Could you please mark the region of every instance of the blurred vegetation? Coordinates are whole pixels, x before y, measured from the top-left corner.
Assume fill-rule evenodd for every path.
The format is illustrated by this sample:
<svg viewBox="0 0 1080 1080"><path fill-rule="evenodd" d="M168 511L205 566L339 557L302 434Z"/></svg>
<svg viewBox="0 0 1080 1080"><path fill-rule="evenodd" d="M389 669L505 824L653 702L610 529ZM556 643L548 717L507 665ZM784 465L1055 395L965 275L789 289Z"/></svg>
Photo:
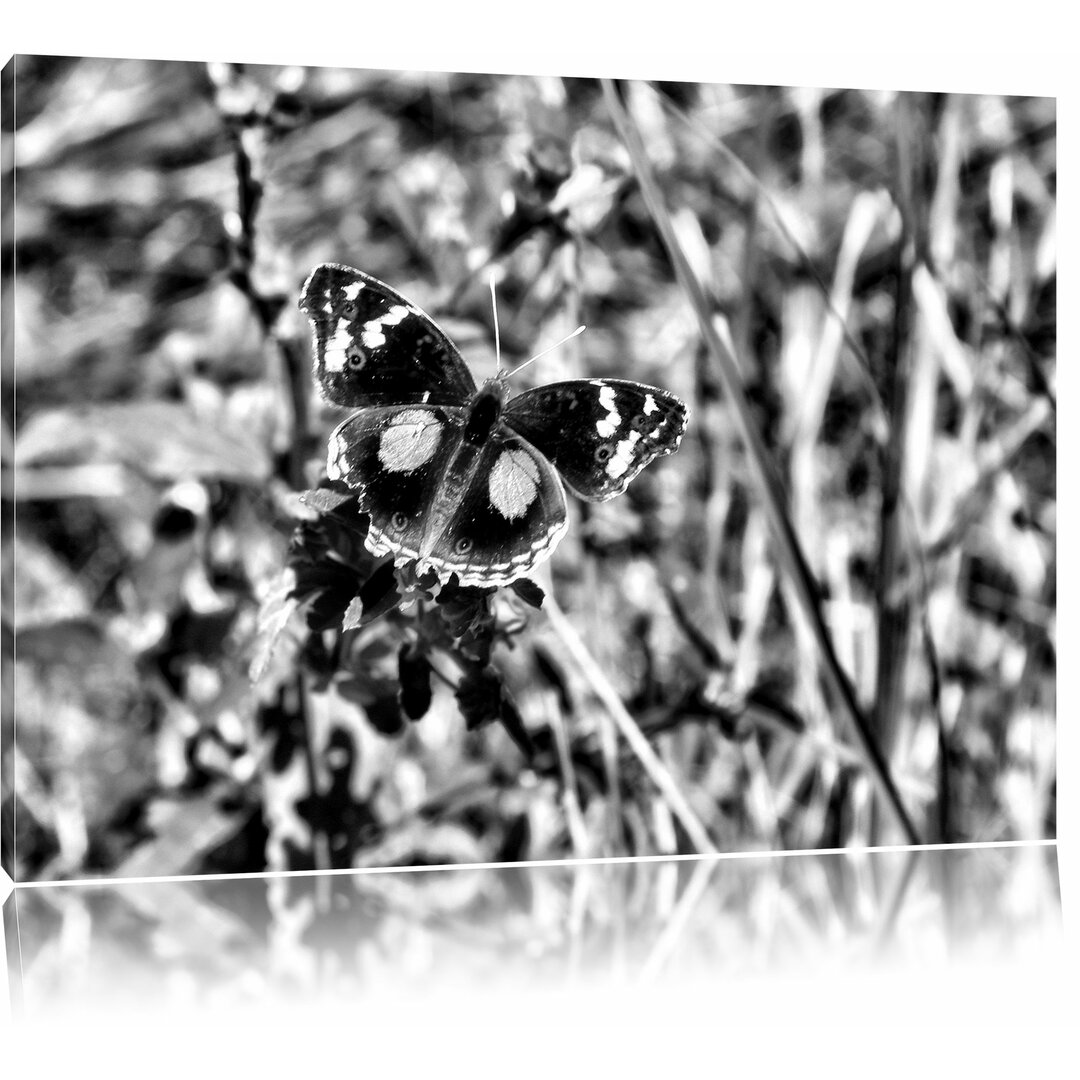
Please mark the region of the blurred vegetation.
<svg viewBox="0 0 1080 1080"><path fill-rule="evenodd" d="M920 839L952 841L1045 838L1055 827L1055 101L1046 99L680 84L620 88L648 159L629 155L602 85L590 80L20 57L5 70L3 171L17 198L5 211L3 356L4 576L5 693L4 860L17 880L99 874L141 875L849 845L905 838L881 791L875 751ZM585 322L587 333L529 367L521 386L568 377L624 376L672 389L691 405L691 423L679 454L653 464L611 504L572 503L571 529L542 576L544 606L506 589L484 603L501 636L490 658L501 723L470 723L455 696L455 665L436 668L429 708L401 707L401 673L418 628L411 609L354 625L346 611L364 549L345 560L336 507L299 500L324 479L326 436L342 415L315 395L298 287L319 261L353 264L391 284L436 316L482 378L495 369L487 275L498 268L502 350L511 365ZM763 458L781 479L784 519L798 538L825 635L813 633L759 481ZM333 581L296 606L282 572L299 545ZM703 341L702 316L736 359L742 387L730 387ZM831 649L849 682L861 738L824 670ZM642 198L642 167L659 179L663 210ZM760 448L741 438L735 410L752 419ZM701 289L689 297L681 259Z"/></svg>

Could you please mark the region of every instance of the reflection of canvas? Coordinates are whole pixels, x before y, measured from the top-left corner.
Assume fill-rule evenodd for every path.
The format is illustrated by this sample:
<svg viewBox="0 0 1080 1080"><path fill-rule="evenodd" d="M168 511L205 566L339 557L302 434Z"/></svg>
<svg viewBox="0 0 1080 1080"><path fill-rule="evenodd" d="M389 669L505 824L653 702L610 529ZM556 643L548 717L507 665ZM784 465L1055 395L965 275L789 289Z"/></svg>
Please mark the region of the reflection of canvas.
<svg viewBox="0 0 1080 1080"><path fill-rule="evenodd" d="M4 340L5 469L13 484L17 531L4 532L4 636L18 663L5 710L4 864L16 880L248 872L1052 837L1055 832L1055 102L1049 99L261 67L21 56L4 70L16 94L17 248L3 286L17 313L16 336ZM588 329L515 376L513 393L574 379L620 379L667 389L689 406L679 453L656 457L617 500L569 503L566 535L542 568L492 593L438 587L373 549L355 490L326 477L329 434L350 414L319 397L299 290L315 265L358 265L429 312L461 349L477 385L496 371L489 279L496 277L502 365L509 370L584 323ZM532 473L495 485L511 517L537 482ZM611 405L601 418L631 454L630 412Z"/></svg>
<svg viewBox="0 0 1080 1080"><path fill-rule="evenodd" d="M163 1018L185 1003L230 1010L244 1002L264 1008L332 995L336 1005L364 1016L383 998L425 1004L434 1016L444 1016L454 994L476 994L482 1015L523 991L563 993L587 989L673 994L683 1009L696 997L780 987L786 978L822 980L884 974L871 997L881 1009L905 975L918 979L923 994L942 993L940 981L1009 961L1015 977L1060 950L1062 930L1056 850L1051 846L1017 846L669 860L242 878L223 881L88 883L71 888L21 888L16 895L23 961L13 982L28 1019L88 1020L95 1015L125 1015L133 1005ZM812 1008L821 994L804 994L802 1008ZM841 994L846 1018L859 1006ZM965 1003L952 1001L950 1024ZM1009 1015L1026 1006L1012 997Z"/></svg>

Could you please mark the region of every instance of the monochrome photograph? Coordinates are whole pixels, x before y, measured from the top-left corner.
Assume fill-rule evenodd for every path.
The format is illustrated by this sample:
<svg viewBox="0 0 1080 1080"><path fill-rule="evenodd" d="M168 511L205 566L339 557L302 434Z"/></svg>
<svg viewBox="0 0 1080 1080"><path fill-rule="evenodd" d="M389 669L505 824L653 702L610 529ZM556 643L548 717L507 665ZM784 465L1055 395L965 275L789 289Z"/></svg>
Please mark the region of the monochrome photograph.
<svg viewBox="0 0 1080 1080"><path fill-rule="evenodd" d="M405 867L1054 839L1056 832L1056 100L1002 95L19 55L6 65L4 293L4 644L3 865L15 882Z"/></svg>

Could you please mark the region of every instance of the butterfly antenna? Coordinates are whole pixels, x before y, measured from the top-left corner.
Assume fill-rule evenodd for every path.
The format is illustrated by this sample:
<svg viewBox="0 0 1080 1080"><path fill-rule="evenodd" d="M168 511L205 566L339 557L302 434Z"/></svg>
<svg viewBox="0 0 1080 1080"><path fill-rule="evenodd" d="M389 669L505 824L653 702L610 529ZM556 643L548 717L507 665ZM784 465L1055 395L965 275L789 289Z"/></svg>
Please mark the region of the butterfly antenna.
<svg viewBox="0 0 1080 1080"><path fill-rule="evenodd" d="M496 297L496 276L493 271L489 278L493 315L493 319L497 368L497 373L501 373L501 355L499 322Z"/></svg>
<svg viewBox="0 0 1080 1080"><path fill-rule="evenodd" d="M572 332L523 363L512 371L508 373L507 378L511 377L519 372L530 364L551 352L580 334L586 329L585 325L580 325Z"/></svg>

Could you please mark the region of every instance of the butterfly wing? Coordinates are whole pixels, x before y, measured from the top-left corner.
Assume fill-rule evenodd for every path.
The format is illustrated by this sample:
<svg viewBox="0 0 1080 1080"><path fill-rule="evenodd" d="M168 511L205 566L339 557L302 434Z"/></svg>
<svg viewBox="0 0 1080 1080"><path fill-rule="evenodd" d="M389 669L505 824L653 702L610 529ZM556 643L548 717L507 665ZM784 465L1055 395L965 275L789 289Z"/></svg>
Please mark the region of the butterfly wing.
<svg viewBox="0 0 1080 1080"><path fill-rule="evenodd" d="M301 292L300 307L309 317L313 330L314 372L327 400L345 407L420 403L462 405L476 393L476 385L459 351L433 320L417 306L380 281L348 266L323 263L311 272Z"/></svg>
<svg viewBox="0 0 1080 1080"><path fill-rule="evenodd" d="M632 381L599 379L558 382L528 390L510 401L505 408L502 420L553 463L568 486L577 494L588 501L606 501L623 492L634 477L655 457L676 452L685 429L688 409L680 399L669 392Z"/></svg>
<svg viewBox="0 0 1080 1080"><path fill-rule="evenodd" d="M327 470L329 478L342 480L358 492L358 507L371 518L366 544L375 555L393 554L396 562L418 558L430 514L444 481L445 473L460 442L468 410L453 406L412 405L408 406L375 406L356 413L340 424L330 437Z"/></svg>
<svg viewBox="0 0 1080 1080"><path fill-rule="evenodd" d="M502 425L497 425L478 453L475 463L469 468L462 492L445 517L438 513L425 544L426 561L444 581L456 573L462 586L504 586L527 573L551 554L568 527L564 489L554 468L535 448ZM455 466L450 466L447 488L454 490Z"/></svg>
<svg viewBox="0 0 1080 1080"><path fill-rule="evenodd" d="M358 507L371 518L366 544L375 555L393 554L397 566L415 559L419 573L430 566L444 582L456 572L462 585L503 586L528 572L553 551L567 526L565 496L557 472L537 451L508 429L498 425L481 446L471 446L463 437L469 410L463 407L423 405L371 407L356 413L341 424L330 437L327 476L342 480L358 492Z"/></svg>

